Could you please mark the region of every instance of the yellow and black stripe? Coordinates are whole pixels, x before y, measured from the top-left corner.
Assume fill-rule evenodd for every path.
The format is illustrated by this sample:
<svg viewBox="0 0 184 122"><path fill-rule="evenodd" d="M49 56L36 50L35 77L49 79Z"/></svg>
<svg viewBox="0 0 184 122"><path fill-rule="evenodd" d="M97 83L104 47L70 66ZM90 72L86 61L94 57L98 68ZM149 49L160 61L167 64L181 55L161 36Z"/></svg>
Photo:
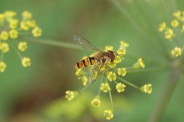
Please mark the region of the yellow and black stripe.
<svg viewBox="0 0 184 122"><path fill-rule="evenodd" d="M89 57L87 58L86 58L80 61L75 64L74 65L74 66L76 69L81 68L87 67L88 66L93 65L99 62L93 57Z"/></svg>

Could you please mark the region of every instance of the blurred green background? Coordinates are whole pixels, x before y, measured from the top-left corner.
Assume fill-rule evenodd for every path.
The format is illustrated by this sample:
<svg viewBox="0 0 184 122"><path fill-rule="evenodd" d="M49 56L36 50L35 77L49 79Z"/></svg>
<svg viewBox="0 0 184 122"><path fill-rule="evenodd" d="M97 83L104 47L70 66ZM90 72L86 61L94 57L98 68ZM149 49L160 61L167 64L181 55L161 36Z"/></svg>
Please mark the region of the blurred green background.
<svg viewBox="0 0 184 122"><path fill-rule="evenodd" d="M2 13L7 10L11 10L15 11L20 15L22 11L26 10L31 12L38 25L42 28L43 34L40 40L49 39L62 42L75 44L72 37L73 35L78 34L86 38L95 45L101 49L108 45L112 45L117 49L121 40L128 42L130 46L127 51L127 55L132 55L137 58L126 56L122 66L130 66L136 61L139 56L145 58L146 67L158 67L150 61L155 60L161 63L168 63L169 61L166 55L171 48L169 42L164 40L164 38L158 31L158 25L164 21L168 22L172 17L172 12L183 9L184 1L174 0L87 0L32 0L28 1L22 0L1 0L0 11ZM94 109L90 106L90 101L94 98L98 91L98 83L95 83L74 101L68 102L64 99L65 91L69 89L77 90L82 87L81 82L77 79L73 65L75 63L85 55L89 55L91 52L50 45L41 44L29 41L29 48L23 55L31 57L32 63L30 68L22 68L20 59L12 49L5 57L7 68L5 72L0 74L0 121L5 122L78 122L99 122L106 121L98 110ZM148 83L153 84L153 93L149 95L143 93L127 85L126 91L120 94L113 90L114 112L115 115L112 121L117 122L148 122L151 114L164 86L169 78L170 71L157 72L140 72L127 74L125 79L139 86ZM184 120L183 109L184 98L182 94L184 91L183 87L184 83L179 82L163 115L161 122L180 122ZM103 100L110 103L108 95L102 94ZM183 76L179 81L184 81Z"/></svg>

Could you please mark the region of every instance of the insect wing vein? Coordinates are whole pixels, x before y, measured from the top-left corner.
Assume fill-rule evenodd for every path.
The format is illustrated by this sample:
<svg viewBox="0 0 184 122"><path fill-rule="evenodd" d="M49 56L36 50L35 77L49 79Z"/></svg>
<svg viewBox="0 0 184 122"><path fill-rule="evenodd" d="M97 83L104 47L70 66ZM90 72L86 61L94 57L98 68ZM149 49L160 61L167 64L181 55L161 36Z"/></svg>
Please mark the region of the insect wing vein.
<svg viewBox="0 0 184 122"><path fill-rule="evenodd" d="M84 38L78 35L74 35L73 38L76 42L77 44L81 46L85 49L99 51L100 53L100 50L87 40Z"/></svg>

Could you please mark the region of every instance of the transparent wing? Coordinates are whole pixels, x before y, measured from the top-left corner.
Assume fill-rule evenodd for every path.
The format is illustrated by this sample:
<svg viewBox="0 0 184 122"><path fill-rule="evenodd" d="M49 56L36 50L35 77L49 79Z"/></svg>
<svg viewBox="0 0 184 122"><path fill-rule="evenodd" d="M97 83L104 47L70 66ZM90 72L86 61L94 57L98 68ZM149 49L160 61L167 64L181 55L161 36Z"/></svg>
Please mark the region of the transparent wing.
<svg viewBox="0 0 184 122"><path fill-rule="evenodd" d="M100 50L88 41L84 38L78 35L74 35L73 38L76 42L77 44L81 46L85 49L90 50L100 51Z"/></svg>

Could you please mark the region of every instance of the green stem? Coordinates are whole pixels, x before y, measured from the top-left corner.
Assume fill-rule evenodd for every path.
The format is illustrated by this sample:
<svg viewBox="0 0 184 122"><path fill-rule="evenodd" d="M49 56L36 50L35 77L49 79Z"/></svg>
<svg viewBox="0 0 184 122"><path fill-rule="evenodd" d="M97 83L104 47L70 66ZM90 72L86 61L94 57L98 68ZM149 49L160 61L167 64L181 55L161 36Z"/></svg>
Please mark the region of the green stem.
<svg viewBox="0 0 184 122"><path fill-rule="evenodd" d="M163 90L161 95L154 109L150 118L150 122L159 122L165 109L166 108L168 103L169 103L169 99L171 98L172 94L174 91L175 85L176 87L177 82L179 79L181 75L181 72L179 68L174 69L172 72L171 72L169 80L166 84L164 89Z"/></svg>
<svg viewBox="0 0 184 122"><path fill-rule="evenodd" d="M45 39L41 40L43 39L38 39L26 37L20 37L20 38L25 40L34 42L38 43L43 44L54 46L66 48L75 49L79 50L83 50L81 47L75 44L70 43L66 43L61 41L52 40L48 39Z"/></svg>
<svg viewBox="0 0 184 122"><path fill-rule="evenodd" d="M140 90L141 89L137 86L125 80L118 76L115 76L125 83L135 88Z"/></svg>
<svg viewBox="0 0 184 122"><path fill-rule="evenodd" d="M111 90L109 90L109 94L111 105L112 109L113 107L113 102L112 97Z"/></svg>

